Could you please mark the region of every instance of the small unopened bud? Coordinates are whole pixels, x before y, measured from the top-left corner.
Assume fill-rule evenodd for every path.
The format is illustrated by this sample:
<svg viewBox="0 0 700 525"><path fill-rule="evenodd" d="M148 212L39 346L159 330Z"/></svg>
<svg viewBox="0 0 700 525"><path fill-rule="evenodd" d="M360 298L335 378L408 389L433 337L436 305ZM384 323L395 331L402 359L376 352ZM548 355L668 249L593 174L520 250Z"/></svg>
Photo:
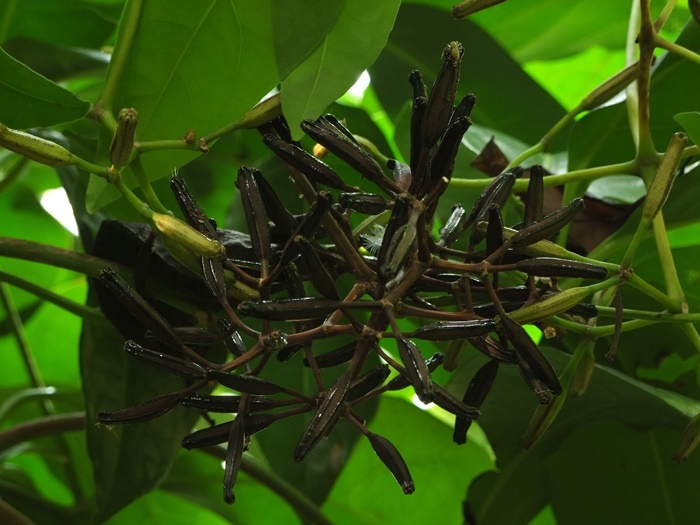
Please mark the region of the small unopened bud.
<svg viewBox="0 0 700 525"><path fill-rule="evenodd" d="M643 209L643 217L647 220L651 221L656 216L663 206L670 192L681 157L684 148L687 142L687 137L685 133L677 132L671 139L665 154L660 163L657 172L649 186Z"/></svg>
<svg viewBox="0 0 700 525"><path fill-rule="evenodd" d="M574 369L570 384L569 397L576 398L583 396L586 392L595 368L595 362L594 349L593 345L588 345L584 350L581 358Z"/></svg>
<svg viewBox="0 0 700 525"><path fill-rule="evenodd" d="M67 150L61 146L55 143L24 132L12 129L0 123L0 146L42 164L54 167L71 164L75 162L75 157Z"/></svg>
<svg viewBox="0 0 700 525"><path fill-rule="evenodd" d="M138 123L138 114L136 110L131 108L125 108L120 111L117 126L110 149L110 160L115 170L120 170L128 164L133 147L136 127Z"/></svg>
<svg viewBox="0 0 700 525"><path fill-rule="evenodd" d="M559 314L568 310L583 300L592 293L589 287L573 287L550 296L542 300L519 309L510 313L509 317L521 324L526 324L531 322L545 319Z"/></svg>
<svg viewBox="0 0 700 525"><path fill-rule="evenodd" d="M220 259L226 256L226 252L224 246L220 243L210 239L175 217L166 214L154 213L152 217L153 222L156 228L160 233L181 245L196 255L207 258L214 259Z"/></svg>

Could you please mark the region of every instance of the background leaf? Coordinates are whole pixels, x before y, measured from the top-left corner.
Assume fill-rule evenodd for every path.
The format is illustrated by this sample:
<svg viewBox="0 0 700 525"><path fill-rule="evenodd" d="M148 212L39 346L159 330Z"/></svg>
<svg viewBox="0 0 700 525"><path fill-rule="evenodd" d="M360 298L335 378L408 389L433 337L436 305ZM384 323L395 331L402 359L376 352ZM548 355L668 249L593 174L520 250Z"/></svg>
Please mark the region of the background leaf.
<svg viewBox="0 0 700 525"><path fill-rule="evenodd" d="M97 413L132 406L162 394L183 388L183 381L163 373L157 373L123 352L123 337L112 328L101 328L85 323L81 339L81 369L87 418L87 442L95 479L97 506L96 522L102 522L133 501L155 488L168 472L180 447L182 438L190 431L199 414L179 407L165 416L142 423L111 428L96 424Z"/></svg>
<svg viewBox="0 0 700 525"><path fill-rule="evenodd" d="M349 89L364 70L372 64L385 44L387 36L392 27L400 1L394 0L378 3L371 0L346 0L344 7L335 25L315 51L288 76L283 80L281 88L283 109L295 140L300 139L303 133L299 128L300 122L305 119L316 119L325 108Z"/></svg>
<svg viewBox="0 0 700 525"><path fill-rule="evenodd" d="M648 476L649 462L629 461L630 449L645 454L649 449L649 440L661 434L659 445L652 447L660 456L653 463L669 484L683 483L687 475L671 464L671 457L690 412L700 409L700 403L689 398L679 398L670 393L654 389L616 372L597 365L588 393L579 399L568 399L557 419L541 439L529 451L518 447L518 437L524 433L531 415L538 403L525 384L515 368L502 366L493 389L483 406L480 421L498 458L499 472L483 475L471 485L468 494L469 509L479 523L527 523L550 501L559 524L586 523L585 519L579 520L573 512L557 513L560 507L580 498L578 481L561 485L561 473L554 476L548 467L564 457L570 458L568 473L576 472L576 478L596 477L599 481L609 470L619 483L609 487L606 480L603 490L613 490L616 496L612 507L605 507L607 514L595 512L601 523L618 523L626 508L636 506L640 497L657 512L667 506L664 493ZM460 395L483 359L480 355L463 360L451 383L451 389ZM584 447L593 455L605 449L606 462L602 463L583 453L578 432L590 425L596 429L594 440ZM676 519L689 519L693 513L691 499L679 503L674 499ZM558 351L549 351L547 357L559 373L565 368L569 357ZM618 440L615 433L622 426L627 429L625 440ZM620 484L626 484L635 489L614 490ZM694 470L700 466L700 461L685 465ZM528 498L512 497L526 490Z"/></svg>
<svg viewBox="0 0 700 525"><path fill-rule="evenodd" d="M428 523L461 523L461 501L466 485L479 474L492 468L493 464L487 453L472 441L460 447L451 441L452 428L446 424L402 399L383 396L376 417L367 425L370 430L390 440L399 451L408 466L417 490L411 495L404 495L399 486L374 452L366 438L362 438L330 495L323 508L336 524L390 525Z"/></svg>
<svg viewBox="0 0 700 525"><path fill-rule="evenodd" d="M9 55L4 50L0 49L0 68L3 72L3 77L0 81L0 121L8 127L23 129L42 126L49 126L79 119L86 115L90 106L89 102L80 99L68 91L35 72Z"/></svg>

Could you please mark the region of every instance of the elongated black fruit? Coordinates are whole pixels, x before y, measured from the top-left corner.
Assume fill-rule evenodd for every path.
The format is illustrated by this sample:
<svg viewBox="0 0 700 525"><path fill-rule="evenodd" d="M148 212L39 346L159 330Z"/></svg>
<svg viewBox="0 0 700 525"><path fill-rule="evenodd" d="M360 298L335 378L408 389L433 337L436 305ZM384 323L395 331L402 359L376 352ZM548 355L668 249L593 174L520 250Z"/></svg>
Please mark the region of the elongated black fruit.
<svg viewBox="0 0 700 525"><path fill-rule="evenodd" d="M224 338L223 343L232 355L239 356L243 355L247 350L242 338L237 331L232 331L230 322L227 320L222 318L217 321L217 326L222 334L230 334L229 336Z"/></svg>
<svg viewBox="0 0 700 525"><path fill-rule="evenodd" d="M246 435L245 434L245 422L247 415L248 396L243 394L240 404L239 411L235 418L231 427L227 445L227 449L224 464L223 493L223 498L226 503L231 504L235 503L235 497L233 489L240 467L245 446Z"/></svg>
<svg viewBox="0 0 700 525"><path fill-rule="evenodd" d="M422 326L409 335L418 339L434 341L446 341L456 339L464 339L477 336L482 335L495 330L497 326L496 322L490 319L480 319L476 320L454 321L441 321Z"/></svg>
<svg viewBox="0 0 700 525"><path fill-rule="evenodd" d="M511 246L515 248L531 245L538 241L545 239L553 235L572 220L574 216L584 209L585 205L582 198L576 198L566 206L542 218L543 219L525 227L513 235L510 239Z"/></svg>
<svg viewBox="0 0 700 525"><path fill-rule="evenodd" d="M469 118L463 117L455 120L447 129L443 137L431 162L429 183L426 183L426 187L421 189L421 193L427 194L437 182L444 178L450 181L455 159L464 133L468 130L472 123Z"/></svg>
<svg viewBox="0 0 700 525"><path fill-rule="evenodd" d="M556 373L544 355L527 333L521 325L505 316L502 319L504 332L522 361L526 362L529 367L535 375L554 395L558 395L562 393L562 388Z"/></svg>
<svg viewBox="0 0 700 525"><path fill-rule="evenodd" d="M531 364L519 355L518 358L519 359L518 364L521 375L530 389L537 395L541 404L546 404L550 402L551 398L551 394L548 386L541 378L541 377Z"/></svg>
<svg viewBox="0 0 700 525"><path fill-rule="evenodd" d="M299 298L261 301L255 302L241 302L238 308L241 314L254 317L271 320L290 321L297 321L324 318L332 313L343 305L342 301L331 299L324 299L312 297Z"/></svg>
<svg viewBox="0 0 700 525"><path fill-rule="evenodd" d="M467 221L468 217L466 210L461 205L457 204L453 206L451 214L442 229L440 229L440 236L437 243L440 246L450 247L458 238L468 225Z"/></svg>
<svg viewBox="0 0 700 525"><path fill-rule="evenodd" d="M328 165L319 159L308 153L301 148L289 143L272 135L265 135L263 138L264 143L279 157L286 163L305 175L312 181L328 187L345 191L354 191L354 189L343 182L339 175Z"/></svg>
<svg viewBox="0 0 700 525"><path fill-rule="evenodd" d="M293 459L298 462L303 460L325 434L330 425L334 424L337 419L339 411L345 400L351 383L352 375L349 370L346 370L329 390L323 400L319 408L312 418L310 422L293 452Z"/></svg>
<svg viewBox="0 0 700 525"><path fill-rule="evenodd" d="M409 193L415 194L418 188L422 187L427 171L429 155L429 150L423 148L422 135L422 126L428 99L424 96L414 98L412 109L410 134L411 138L410 160L410 164L412 175L412 181L409 189Z"/></svg>
<svg viewBox="0 0 700 525"><path fill-rule="evenodd" d="M422 142L425 148L432 148L441 137L451 117L459 78L459 71L464 50L460 42L450 42L443 51L443 62L429 96L422 127Z"/></svg>
<svg viewBox="0 0 700 525"><path fill-rule="evenodd" d="M385 386L388 391L399 391L411 385L408 380L404 375L399 375L394 378ZM443 362L445 358L444 354L438 352L424 362L430 374L431 373L436 370Z"/></svg>
<svg viewBox="0 0 700 525"><path fill-rule="evenodd" d="M493 202L489 207L488 222L486 238L486 252L487 256L490 255L498 249L504 242L504 237L503 222L499 205ZM492 263L498 264L497 260Z"/></svg>
<svg viewBox="0 0 700 525"><path fill-rule="evenodd" d="M188 361L160 352L145 348L133 341L129 340L124 343L124 350L130 355L150 365L161 369L180 377L191 379L202 379L206 377L206 372L204 368L194 362Z"/></svg>
<svg viewBox="0 0 700 525"><path fill-rule="evenodd" d="M270 184L265 178L262 173L257 170L253 170L252 173L255 180L266 211L267 215L277 228L286 236L290 236L297 226L297 221L287 210Z"/></svg>
<svg viewBox="0 0 700 525"><path fill-rule="evenodd" d="M299 245L300 251L309 273L309 279L316 290L324 297L328 299L341 300L336 287L335 281L328 271L327 267L321 260L316 250L306 237L298 236L293 241Z"/></svg>
<svg viewBox="0 0 700 525"><path fill-rule="evenodd" d="M476 102L476 96L470 92L469 94L465 95L456 107L453 112L451 117L450 124L451 124L459 118L470 117L472 111L475 106Z"/></svg>
<svg viewBox="0 0 700 525"><path fill-rule="evenodd" d="M129 310L131 314L157 337L161 341L172 348L180 349L184 346L181 341L174 331L172 327L165 318L158 313L149 303L134 290L111 268L107 267L100 272L99 279L120 301Z"/></svg>
<svg viewBox="0 0 700 525"><path fill-rule="evenodd" d="M377 434L367 431L366 436L367 436L374 451L385 465L390 471L403 490L404 494L413 494L415 487L410 472L405 462L396 448L389 440Z"/></svg>
<svg viewBox="0 0 700 525"><path fill-rule="evenodd" d="M543 182L544 174L544 169L539 165L533 165L530 169L530 174L526 199L524 222L526 226L536 222L542 219L543 215L544 186Z"/></svg>
<svg viewBox="0 0 700 525"><path fill-rule="evenodd" d="M301 123L302 129L315 140L332 152L363 176L375 183L383 190L391 194L400 193L400 189L393 181L386 177L381 167L371 155L354 142L349 140L344 135L340 134L321 119L317 121L306 120Z"/></svg>
<svg viewBox="0 0 700 525"><path fill-rule="evenodd" d="M433 392L433 385L428 368L417 346L412 341L402 336L396 338L400 358L405 366L407 378L414 389L419 399L426 404L432 402L434 397Z"/></svg>
<svg viewBox="0 0 700 525"><path fill-rule="evenodd" d="M142 422L157 418L169 412L178 405L183 396L182 392L178 391L162 395L134 406L118 410L98 413L97 420L101 423L113 425L114 424L129 424Z"/></svg>
<svg viewBox="0 0 700 525"><path fill-rule="evenodd" d="M605 279L609 272L603 267L584 262L563 259L544 257L537 257L520 261L515 264L515 269L534 276L555 277L590 278L594 279Z"/></svg>
<svg viewBox="0 0 700 525"><path fill-rule="evenodd" d="M170 184L175 196L179 207L188 224L201 233L212 239L218 239L218 235L215 228L206 216L201 208L189 191L183 179L174 175L171 179Z"/></svg>
<svg viewBox="0 0 700 525"><path fill-rule="evenodd" d="M201 257L200 262L205 283L212 294L219 302L227 301L227 290L222 262L218 260Z"/></svg>
<svg viewBox="0 0 700 525"><path fill-rule="evenodd" d="M352 401L361 397L383 384L390 374L389 365L383 364L372 369L352 382L347 397L347 401Z"/></svg>
<svg viewBox="0 0 700 525"><path fill-rule="evenodd" d="M497 204L502 207L510 193L517 178L523 173L523 169L519 167L515 167L498 175L482 192L474 205L467 221L468 226L474 224L470 238L470 243L475 244L484 236L476 226L480 222L485 220L491 204Z"/></svg>
<svg viewBox="0 0 700 525"><path fill-rule="evenodd" d="M467 339L470 344L489 357L505 364L518 364L518 356L516 352L502 345L490 336L486 335Z"/></svg>
<svg viewBox="0 0 700 525"><path fill-rule="evenodd" d="M234 421L230 421L196 431L186 436L182 441L182 447L189 450L197 448L202 448L217 445L226 442L229 438ZM248 437L270 426L276 419L272 414L252 414L245 420L245 433Z"/></svg>
<svg viewBox="0 0 700 525"><path fill-rule="evenodd" d="M239 169L236 184L240 191L244 210L250 234L253 250L257 259L265 266L269 260L270 252L270 237L268 220L265 211L265 207L258 186L256 178L253 174L255 169L243 166Z"/></svg>
<svg viewBox="0 0 700 525"><path fill-rule="evenodd" d="M181 405L215 413L238 413L241 396L235 395L193 395L185 397L181 402ZM301 402L294 399L289 400L271 399L263 396L249 395L248 408L250 412L255 412L264 411L295 403Z"/></svg>
<svg viewBox="0 0 700 525"><path fill-rule="evenodd" d="M269 395L283 392L284 388L274 383L256 376L230 373L211 368L207 370L207 377L211 380L215 381L224 386L243 393L259 395Z"/></svg>
<svg viewBox="0 0 700 525"><path fill-rule="evenodd" d="M348 139L353 142L357 143L357 140L344 124L334 115L330 113L325 113L322 117L324 121L328 124L332 125L335 129L341 133Z"/></svg>
<svg viewBox="0 0 700 525"><path fill-rule="evenodd" d="M434 384L434 403L441 408L457 416L474 420L480 416L480 411L476 408L465 404L458 399L443 387L437 384Z"/></svg>
<svg viewBox="0 0 700 525"><path fill-rule="evenodd" d="M316 365L320 368L326 368L336 366L350 361L354 353L357 343L354 341L328 352L315 356ZM308 360L304 358L304 366L310 366Z"/></svg>
<svg viewBox="0 0 700 525"><path fill-rule="evenodd" d="M411 198L400 194L395 201L391 216L387 224L377 258L378 262L379 277L385 283L394 278L413 248L413 241L416 236L416 228L412 213Z"/></svg>
<svg viewBox="0 0 700 525"><path fill-rule="evenodd" d="M369 215L376 215L381 213L390 207L392 203L388 201L381 195L369 193L341 193L338 200L342 206Z"/></svg>
<svg viewBox="0 0 700 525"><path fill-rule="evenodd" d="M479 369L470 382L462 401L465 405L480 408L489 392L495 380L499 366L498 362L494 360L490 360ZM453 434L453 441L458 444L462 444L466 443L468 431L472 423L472 419L456 416Z"/></svg>

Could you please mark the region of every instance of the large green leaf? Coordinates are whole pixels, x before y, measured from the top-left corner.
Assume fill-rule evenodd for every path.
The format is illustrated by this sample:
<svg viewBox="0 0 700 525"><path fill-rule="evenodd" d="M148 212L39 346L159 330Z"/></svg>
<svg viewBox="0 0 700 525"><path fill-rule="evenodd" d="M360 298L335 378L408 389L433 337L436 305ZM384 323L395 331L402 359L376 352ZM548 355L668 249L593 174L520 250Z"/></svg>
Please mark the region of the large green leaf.
<svg viewBox="0 0 700 525"><path fill-rule="evenodd" d="M456 23L446 11L423 6L403 5L398 14L395 25L385 49L370 70L373 86L390 117L395 118L412 95L407 76L412 69L420 69L426 85L431 86L441 65L441 51L450 40L461 41L465 49L458 95L463 96L471 91L478 97L473 116L474 122L498 131L502 131L527 144L532 144L538 141L546 131L564 115L564 110L549 94L532 80L508 54L483 30L467 20ZM559 140L551 144L554 152L564 144Z"/></svg>
<svg viewBox="0 0 700 525"><path fill-rule="evenodd" d="M8 127L23 129L34 127L49 126L79 119L86 115L90 107L89 102L80 99L70 92L35 72L0 49L0 69L3 73L0 79L0 121Z"/></svg>
<svg viewBox="0 0 700 525"><path fill-rule="evenodd" d="M62 0L58 2L50 0L8 0L0 3L0 44L13 37L27 37L60 45L93 48L103 45L115 29L115 23L121 11L123 0L106 1L102 0Z"/></svg>
<svg viewBox="0 0 700 525"><path fill-rule="evenodd" d="M298 140L303 134L297 125L304 119L315 119L328 105L347 91L365 69L373 63L386 43L387 36L393 25L400 2L395 0L378 3L371 0L347 0L335 25L317 49L283 80L281 89L283 109L292 130L293 137Z"/></svg>
<svg viewBox="0 0 700 525"><path fill-rule="evenodd" d="M126 508L107 521L107 525L131 525L138 524L161 525L224 525L231 522L218 516L209 510L194 504L183 498L174 496L162 491L154 491Z"/></svg>
<svg viewBox="0 0 700 525"><path fill-rule="evenodd" d="M320 45L336 24L339 16L343 10L347 0L328 2L321 0L288 0L284 2L276 2L272 14L272 21L277 64L280 78L284 78L313 51Z"/></svg>
<svg viewBox="0 0 700 525"><path fill-rule="evenodd" d="M95 71L102 71L109 62L109 55L98 51L88 49L62 46L48 43L38 40L27 38L15 38L5 43L2 48L12 56L38 73L55 82L73 76Z"/></svg>
<svg viewBox="0 0 700 525"><path fill-rule="evenodd" d="M672 466L662 466L663 462L668 463L690 414L700 409L700 402L649 386L603 366L597 366L588 393L581 398L567 400L557 419L544 436L529 450L522 450L518 444L537 402L514 367L501 368L493 389L483 406L480 423L486 432L498 459L499 473L487 473L470 486L468 497L469 508L478 523L527 523L548 503L552 503L559 525L587 522L577 521L571 512L557 513L562 506L578 498L579 492L588 490L585 479L607 480L609 476L634 487L633 491L616 491L616 505L605 519L595 523L619 523L614 512L637 505L642 500L657 512L666 509L667 499L657 483L642 477L649 471L647 462L627 462L630 450L649 450L649 438L663 435L663 449L657 450L659 467L667 484L676 485L688 476ZM455 392L462 393L483 359L480 355L464 361L455 375L451 386ZM582 451L578 431L592 424L597 430L594 440ZM558 351L548 351L547 356L557 371L562 372L568 361L568 356ZM568 483L560 483L564 472L550 466L566 457L577 464L574 470L566 470ZM692 521L693 501L677 502L676 515ZM609 460L603 463L593 460L585 450L603 450ZM700 462L691 462L684 466L697 476ZM625 441L614 437L622 425L627 429Z"/></svg>
<svg viewBox="0 0 700 525"><path fill-rule="evenodd" d="M181 440L190 430L199 415L194 411L188 411L179 407L165 416L142 423L111 428L96 424L97 413L132 406L162 394L183 388L183 381L156 371L129 357L123 350L123 337L113 329L96 327L85 323L81 340L81 369L86 408L88 452L92 461L97 501L97 522L103 521L137 498L149 492L165 477L180 447Z"/></svg>
<svg viewBox="0 0 700 525"><path fill-rule="evenodd" d="M337 482L323 508L336 524L389 525L407 525L431 523L461 523L461 500L466 486L479 474L494 467L492 461L485 451L471 441L460 447L451 441L452 428L402 399L383 396L376 417L367 425L370 430L390 440L400 452L412 475L417 490L411 496L404 495L399 486L374 452L365 438L359 443Z"/></svg>
<svg viewBox="0 0 700 525"><path fill-rule="evenodd" d="M526 3L509 2L478 12L468 18L489 32L516 60L522 63L533 60L551 60L571 55L596 46L618 49L624 48L630 13L630 2L597 2L594 9L589 2L560 2L556 0L530 0ZM672 13L667 25L677 27L688 19L688 12L680 7ZM409 0L410 3L419 3L447 9L453 4L439 0ZM651 0L652 13L657 14L666 3L664 0Z"/></svg>
<svg viewBox="0 0 700 525"><path fill-rule="evenodd" d="M681 125L688 135L691 141L697 145L700 143L700 112L695 111L693 112L687 112L681 113L675 116L673 119Z"/></svg>
<svg viewBox="0 0 700 525"><path fill-rule="evenodd" d="M270 0L257 2L213 0L194 3L173 3L163 0L144 2L134 42L128 52L125 69L119 79L113 108L116 113L122 108L133 107L139 112L140 118L136 138L141 141L182 138L190 128L201 136L233 121L260 100L279 80L272 29ZM142 164L151 180L167 176L171 170L193 159L197 155L187 152L160 151L144 155ZM118 198L118 193L101 179L92 178L88 190L88 210L94 210ZM109 144L106 139L102 147L107 148Z"/></svg>

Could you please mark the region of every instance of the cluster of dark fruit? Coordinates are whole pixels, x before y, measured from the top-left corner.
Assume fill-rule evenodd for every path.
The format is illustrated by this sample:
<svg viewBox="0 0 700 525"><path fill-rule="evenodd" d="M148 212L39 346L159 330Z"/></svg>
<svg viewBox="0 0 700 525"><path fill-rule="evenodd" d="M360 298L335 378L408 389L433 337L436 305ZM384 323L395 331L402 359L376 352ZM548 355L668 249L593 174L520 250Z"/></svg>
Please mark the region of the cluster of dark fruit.
<svg viewBox="0 0 700 525"><path fill-rule="evenodd" d="M199 430L183 438L187 449L227 443L224 496L231 503L234 498L232 488L250 437L281 419L308 412L313 414L292 455L300 462L342 417L358 428L407 494L415 490L411 476L397 449L386 439L369 431L356 406L385 392L411 387L423 403L433 402L456 416L454 442L463 443L501 364L518 366L527 384L544 404L562 391L556 372L522 326L523 318L537 322L537 305L557 297L556 277L603 278L607 272L598 266L552 257L532 256L532 248L564 227L583 206L580 198L548 216L542 216L543 169L532 166L524 220L516 229L504 228L500 211L522 169L516 167L496 176L468 212L456 205L437 239L430 235L438 202L448 186L461 139L468 128L475 97L469 94L454 106L463 46L454 42L445 47L441 69L429 96L417 70L409 74L413 90L410 165L390 159L391 177L340 122L330 115L301 124L307 134L379 188L382 194L362 193L346 184L335 171L291 139L286 123L279 118L261 127L265 144L284 161L296 186L311 206L301 218L289 213L262 174L253 168L241 167L238 177L254 260L242 261L226 257L198 257L204 282L220 306L221 317L215 329L175 328L109 268L99 278L168 351L155 351L129 340L124 349L132 356L187 380L187 387L130 408L99 414L99 421L109 424L132 423L154 418L181 404L208 412L236 414L234 420ZM442 353L425 360L415 340L466 342L489 357L460 400L431 379L431 373L444 362ZM272 356L284 361L301 351L317 382L317 393L298 392L265 378L265 367ZM171 183L189 225L214 242L222 235L206 217L181 180L175 177ZM362 240L349 227L350 214L380 215L389 214L375 257L361 249ZM211 362L192 342L198 340L223 341L234 357L224 363ZM313 342L343 335L355 337L353 343L319 354ZM500 287L497 280L502 272L525 274L524 285ZM195 394L215 383L235 391L239 395L219 396ZM325 387L322 370L327 367L344 367L334 384ZM340 296L335 280L344 273L354 276L354 285ZM402 331L396 318L423 320L414 331ZM251 300L234 300L238 283L250 292ZM594 314L586 305L564 305L579 315ZM365 370L373 352L386 364ZM458 237L470 237L465 251L452 248ZM340 191L336 205L329 191L318 186ZM319 293L308 298L305 282ZM531 313L514 321L525 308ZM395 345L397 359L387 351ZM399 373L389 381L390 368ZM553 315L549 306L541 317ZM246 346L244 336L255 342Z"/></svg>

